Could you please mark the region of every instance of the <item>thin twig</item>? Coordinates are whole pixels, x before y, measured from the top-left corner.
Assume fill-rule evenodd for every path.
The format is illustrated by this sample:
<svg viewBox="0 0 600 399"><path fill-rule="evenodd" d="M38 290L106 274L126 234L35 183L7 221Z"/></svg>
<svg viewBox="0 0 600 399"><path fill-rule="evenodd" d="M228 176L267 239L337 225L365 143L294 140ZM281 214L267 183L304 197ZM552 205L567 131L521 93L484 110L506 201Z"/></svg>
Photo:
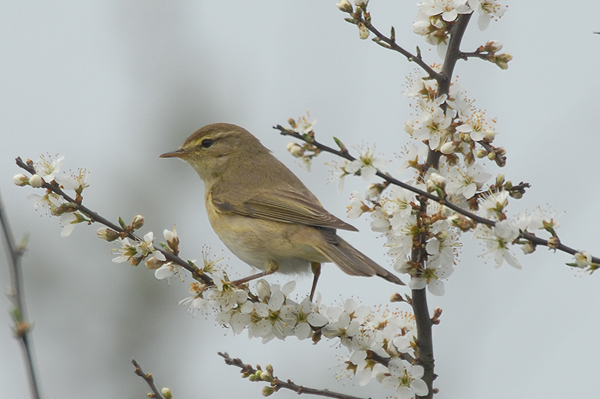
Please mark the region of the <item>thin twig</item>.
<svg viewBox="0 0 600 399"><path fill-rule="evenodd" d="M37 399L41 398L41 396L38 379L36 375L32 345L31 330L31 325L26 319L25 299L22 281L22 276L21 259L24 249L22 245L18 247L15 246L9 224L1 199L0 200L0 223L2 229L11 277L11 286L9 297L13 304L12 314L15 322L15 336L20 340L25 360L25 364L32 398Z"/></svg>
<svg viewBox="0 0 600 399"><path fill-rule="evenodd" d="M282 388L296 392L298 395L303 394L307 394L332 398L343 399L364 399L359 397L344 394L331 391L326 389L322 390L307 387L295 384L291 380L283 381L276 377L271 375L266 379L256 379L256 381L269 382L272 389L276 391ZM250 365L243 363L242 359L236 358L232 359L227 353L218 352L218 355L222 357L227 365L231 365L240 368L240 372L246 377L257 374L262 369L258 368L256 369Z"/></svg>
<svg viewBox="0 0 600 399"><path fill-rule="evenodd" d="M143 378L149 386L152 391L152 393L148 396L155 398L164 399L164 398L156 386L152 375L148 373L147 374L143 372L139 364L133 359L132 358L132 363L135 367L135 371L134 369L135 374ZM150 396L150 395L154 395L155 396Z"/></svg>
<svg viewBox="0 0 600 399"><path fill-rule="evenodd" d="M477 51L473 52L461 52L461 58L465 60L469 58L478 58L484 60L489 60L489 53L485 52L486 53L482 52Z"/></svg>

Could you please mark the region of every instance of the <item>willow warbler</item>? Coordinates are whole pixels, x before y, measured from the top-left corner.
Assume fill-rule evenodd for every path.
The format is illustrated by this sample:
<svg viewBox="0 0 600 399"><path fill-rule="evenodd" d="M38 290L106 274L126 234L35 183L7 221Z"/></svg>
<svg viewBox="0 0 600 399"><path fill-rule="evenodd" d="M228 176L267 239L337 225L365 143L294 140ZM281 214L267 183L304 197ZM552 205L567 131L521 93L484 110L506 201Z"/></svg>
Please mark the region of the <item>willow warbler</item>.
<svg viewBox="0 0 600 399"><path fill-rule="evenodd" d="M179 158L189 163L196 171L205 184L205 205L211 226L222 241L239 259L264 272L239 281L245 281L275 272L296 273L308 271L311 266L315 275L311 297L315 287L321 262L333 262L348 275L363 276L379 276L391 282L403 285L401 280L357 250L335 233L337 229L357 231L354 227L327 212L316 198L301 181L248 131L236 125L224 123L215 123L201 128L191 135L178 150L161 154L162 158Z"/></svg>

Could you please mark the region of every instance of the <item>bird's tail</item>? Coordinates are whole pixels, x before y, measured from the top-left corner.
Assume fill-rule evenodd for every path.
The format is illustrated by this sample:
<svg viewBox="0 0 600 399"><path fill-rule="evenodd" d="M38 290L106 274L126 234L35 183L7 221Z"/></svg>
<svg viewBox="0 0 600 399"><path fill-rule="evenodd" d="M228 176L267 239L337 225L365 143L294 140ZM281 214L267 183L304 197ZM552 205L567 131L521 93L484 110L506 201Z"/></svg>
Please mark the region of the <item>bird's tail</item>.
<svg viewBox="0 0 600 399"><path fill-rule="evenodd" d="M385 269L353 247L339 236L335 235L335 241L330 239L326 240L325 244L320 246L316 249L338 266L341 270L350 275L361 276L371 276L376 275L396 284L405 285L399 278Z"/></svg>

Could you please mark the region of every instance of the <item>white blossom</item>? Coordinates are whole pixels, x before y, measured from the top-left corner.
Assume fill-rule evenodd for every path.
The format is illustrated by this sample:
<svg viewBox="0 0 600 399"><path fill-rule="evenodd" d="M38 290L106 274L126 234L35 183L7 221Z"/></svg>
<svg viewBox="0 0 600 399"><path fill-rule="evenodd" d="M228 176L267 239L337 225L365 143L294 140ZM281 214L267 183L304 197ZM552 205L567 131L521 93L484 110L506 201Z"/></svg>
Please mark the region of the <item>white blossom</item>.
<svg viewBox="0 0 600 399"><path fill-rule="evenodd" d="M475 164L465 169L457 166L450 170L448 177L449 182L446 186L446 190L448 194L461 195L467 200L474 196L476 192L482 188L484 183L488 181L493 176L486 172L480 164Z"/></svg>
<svg viewBox="0 0 600 399"><path fill-rule="evenodd" d="M54 179L56 174L60 171L64 158L64 156L56 155L54 157L48 154L40 156L40 159L34 162L33 166L37 174L41 176L45 181L50 182Z"/></svg>
<svg viewBox="0 0 600 399"><path fill-rule="evenodd" d="M474 238L483 240L488 250L479 256L484 256L490 254L494 255L495 267L500 267L504 261L515 268L520 269L521 267L520 263L510 251L509 246L520 234L519 229L515 226L510 224L507 220L502 220L504 221L496 222L495 226L491 228L488 226L480 224L477 227L473 236Z"/></svg>
<svg viewBox="0 0 600 399"><path fill-rule="evenodd" d="M389 374L387 376L383 377L381 382L384 387L390 388L396 390L396 398L403 399L409 399L415 396L423 396L428 394L428 387L422 379L424 372L424 368L419 365L405 365L401 359L397 358L391 360L388 365Z"/></svg>
<svg viewBox="0 0 600 399"><path fill-rule="evenodd" d="M507 9L507 7L499 4L498 0L467 0L468 5L479 13L478 22L478 26L480 30L484 30L488 27L490 22L492 18L497 19L503 16Z"/></svg>
<svg viewBox="0 0 600 399"><path fill-rule="evenodd" d="M365 181L370 181L375 175L379 169L384 169L389 162L384 159L375 156L374 153L375 149L373 147L369 147L364 150L361 150L359 158L351 162L346 166L345 171L351 174L360 174Z"/></svg>

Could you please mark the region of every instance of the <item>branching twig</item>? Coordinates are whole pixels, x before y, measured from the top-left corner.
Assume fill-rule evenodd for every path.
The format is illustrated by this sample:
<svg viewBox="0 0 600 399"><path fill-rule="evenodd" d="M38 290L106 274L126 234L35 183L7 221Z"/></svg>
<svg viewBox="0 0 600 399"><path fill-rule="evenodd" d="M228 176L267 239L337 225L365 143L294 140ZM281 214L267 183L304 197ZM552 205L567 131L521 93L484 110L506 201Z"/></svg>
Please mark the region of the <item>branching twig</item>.
<svg viewBox="0 0 600 399"><path fill-rule="evenodd" d="M268 390L269 394L277 391L282 388L296 392L298 394L307 394L340 399L364 399L359 397L344 394L331 391L326 389L322 390L310 388L295 384L291 380L283 381L272 375L272 369L267 365L267 370L263 371L260 367L254 368L248 364L244 364L241 359L237 358L233 359L226 353L218 352L218 355L222 357L227 365L239 367L243 377L249 377L253 381L260 381L269 382L270 386Z"/></svg>
<svg viewBox="0 0 600 399"><path fill-rule="evenodd" d="M60 196L73 205L75 209L89 218L91 222L97 222L117 232L125 234L129 238L138 242L142 240L134 234L113 223L85 206L77 202L67 194L56 184L44 182L42 187ZM194 279L201 281L208 285L213 285L212 279L208 276L200 271L197 267L193 266L188 262L181 258L158 247L154 248L163 254L167 260L176 264L189 271ZM17 165L28 172L32 175L36 173L34 167L25 163L19 156L15 159Z"/></svg>
<svg viewBox="0 0 600 399"><path fill-rule="evenodd" d="M132 358L132 363L135 367L135 374L143 378L149 386L152 391L153 392L147 396L154 398L164 399L160 392L156 386L152 375L148 373L147 374L143 372L139 364ZM149 396L153 394L155 396Z"/></svg>
<svg viewBox="0 0 600 399"><path fill-rule="evenodd" d="M420 66L424 71L428 73L431 78L438 80L442 78L441 74L437 72L432 68L422 59L420 54L415 55L398 45L393 37L387 37L372 25L370 21L364 18L362 14L354 13L353 16L357 23L363 23L367 29L373 33L377 38L376 42L383 42L386 44L384 47L402 54L410 62L414 62Z"/></svg>
<svg viewBox="0 0 600 399"><path fill-rule="evenodd" d="M20 340L24 355L30 389L31 390L32 398L37 399L41 397L38 379L37 380L34 364L34 359L30 334L31 330L31 324L26 320L25 302L22 281L21 257L24 250L24 245L15 246L8 222L1 199L0 200L0 224L2 229L11 277L11 287L8 295L13 304L13 308L11 312L13 316L15 324L14 328L16 337Z"/></svg>
<svg viewBox="0 0 600 399"><path fill-rule="evenodd" d="M491 227L495 226L496 222L492 220L484 218L443 199L435 195L424 191L396 179L385 173L378 170L376 175L389 183L400 187L410 191L416 194L437 202L470 219L477 223L484 224ZM313 138L309 140L297 133L280 125L278 125L273 127L285 136L290 136L314 145L321 151L330 153L351 161L357 160L351 155L347 152L342 152L329 147L318 142ZM536 245L545 246L573 255L580 252L572 248L561 243L555 248L546 240L525 232L521 231L519 237L529 241ZM595 256L591 258L593 263L600 263L600 258Z"/></svg>

